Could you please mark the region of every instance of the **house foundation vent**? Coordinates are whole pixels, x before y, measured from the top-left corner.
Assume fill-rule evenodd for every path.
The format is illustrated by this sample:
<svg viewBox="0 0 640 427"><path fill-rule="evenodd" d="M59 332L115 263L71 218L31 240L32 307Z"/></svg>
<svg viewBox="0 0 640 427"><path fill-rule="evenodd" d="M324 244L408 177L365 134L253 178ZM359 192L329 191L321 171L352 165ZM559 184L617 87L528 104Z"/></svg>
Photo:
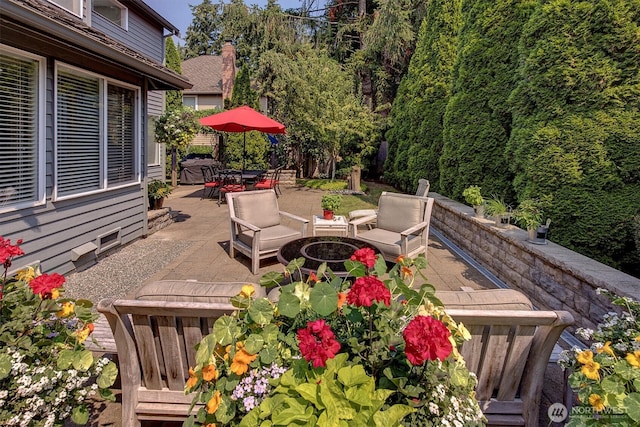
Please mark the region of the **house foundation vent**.
<svg viewBox="0 0 640 427"><path fill-rule="evenodd" d="M121 245L121 228L118 228L98 236L97 241L98 242L97 253L99 254L114 247Z"/></svg>

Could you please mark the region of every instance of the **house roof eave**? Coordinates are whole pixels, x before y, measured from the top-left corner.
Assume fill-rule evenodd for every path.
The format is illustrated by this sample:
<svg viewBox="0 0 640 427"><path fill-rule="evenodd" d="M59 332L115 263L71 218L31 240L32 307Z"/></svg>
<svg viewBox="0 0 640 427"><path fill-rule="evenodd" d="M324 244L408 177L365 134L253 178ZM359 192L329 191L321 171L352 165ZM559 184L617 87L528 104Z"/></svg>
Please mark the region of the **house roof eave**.
<svg viewBox="0 0 640 427"><path fill-rule="evenodd" d="M139 73L150 79L151 89L160 90L182 90L191 88L193 85L184 77L127 47L92 28L78 22L71 25L69 23L61 22L46 14L26 4L18 3L13 0L3 0L3 6L0 15L0 21L12 20L26 26L38 29L41 33L45 33L79 50L94 53L108 61L114 62Z"/></svg>

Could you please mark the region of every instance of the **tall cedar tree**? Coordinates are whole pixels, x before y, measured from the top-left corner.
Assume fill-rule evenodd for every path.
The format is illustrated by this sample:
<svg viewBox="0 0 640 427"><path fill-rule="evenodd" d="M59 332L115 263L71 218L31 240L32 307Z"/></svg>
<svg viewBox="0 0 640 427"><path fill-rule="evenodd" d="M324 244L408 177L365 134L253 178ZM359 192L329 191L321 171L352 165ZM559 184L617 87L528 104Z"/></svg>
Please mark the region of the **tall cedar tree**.
<svg viewBox="0 0 640 427"><path fill-rule="evenodd" d="M181 75L181 60L177 49L171 37L166 37L165 49L166 67ZM182 91L174 90L166 91L166 110L170 110L177 109L182 107Z"/></svg>
<svg viewBox="0 0 640 427"><path fill-rule="evenodd" d="M243 65L235 77L231 101L231 108L247 105L252 108L259 110L259 98L256 91L252 89L249 70L246 64Z"/></svg>
<svg viewBox="0 0 640 427"><path fill-rule="evenodd" d="M552 219L551 236L555 242L633 274L639 274L640 254L634 239L633 217L640 212L640 93L638 89L638 58L640 54L640 2L625 0L598 0L584 1L552 0L540 5L524 29L521 43L522 63L519 85L512 95L513 107L513 130L509 144L512 169L516 175L515 184L519 199L549 194L553 197L552 205L545 214Z"/></svg>
<svg viewBox="0 0 640 427"><path fill-rule="evenodd" d="M442 147L442 124L445 107L450 95L453 65L456 57L457 39L461 17L461 0L435 0L429 3L426 16L420 28L416 49L409 65L409 71L402 81L391 110L391 127L386 135L389 143L389 155L385 167L385 180L411 192L417 187L419 178L428 178L434 191L439 191L439 159Z"/></svg>
<svg viewBox="0 0 640 427"><path fill-rule="evenodd" d="M182 52L183 59L188 59L203 55L219 54L222 46L222 41L220 36L221 30L221 4L212 4L210 0L203 0L201 4L190 7L192 12L193 18L191 23L188 27L186 33L186 44Z"/></svg>
<svg viewBox="0 0 640 427"><path fill-rule="evenodd" d="M461 200L463 190L470 185L479 185L485 195L498 197L509 202L513 201L512 177L505 151L511 131L511 115L506 101L517 82L518 53L517 48L523 27L534 10L538 0L478 0L465 3L463 14L464 24L459 37L459 52L454 72L455 78L452 96L446 108L444 119L444 142L440 164L440 180L441 190L451 197Z"/></svg>

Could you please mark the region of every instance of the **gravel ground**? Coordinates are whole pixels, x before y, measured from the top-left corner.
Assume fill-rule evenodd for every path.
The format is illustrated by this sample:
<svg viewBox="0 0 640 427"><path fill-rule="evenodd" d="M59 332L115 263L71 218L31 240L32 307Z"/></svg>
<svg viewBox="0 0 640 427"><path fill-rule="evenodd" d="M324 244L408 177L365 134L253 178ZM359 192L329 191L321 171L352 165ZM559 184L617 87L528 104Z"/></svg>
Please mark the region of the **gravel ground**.
<svg viewBox="0 0 640 427"><path fill-rule="evenodd" d="M176 241L145 239L139 239L114 253L101 259L93 266L83 271L74 273L66 277L65 288L67 297L88 299L96 303L103 298L119 298L124 297L131 293L155 273L169 264L191 246L193 242L189 241Z"/></svg>

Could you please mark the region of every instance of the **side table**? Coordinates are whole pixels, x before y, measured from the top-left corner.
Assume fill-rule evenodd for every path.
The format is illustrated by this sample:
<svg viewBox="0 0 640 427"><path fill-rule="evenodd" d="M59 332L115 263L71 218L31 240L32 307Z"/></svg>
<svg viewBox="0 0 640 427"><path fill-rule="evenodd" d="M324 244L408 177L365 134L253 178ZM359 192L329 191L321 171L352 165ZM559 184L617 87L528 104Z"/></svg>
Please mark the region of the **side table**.
<svg viewBox="0 0 640 427"><path fill-rule="evenodd" d="M348 232L348 222L345 216L339 215L334 216L334 218L329 220L326 219L322 216L318 215L314 215L312 223L312 235L316 237L316 233L321 231L326 232L337 232L342 235L347 236Z"/></svg>

